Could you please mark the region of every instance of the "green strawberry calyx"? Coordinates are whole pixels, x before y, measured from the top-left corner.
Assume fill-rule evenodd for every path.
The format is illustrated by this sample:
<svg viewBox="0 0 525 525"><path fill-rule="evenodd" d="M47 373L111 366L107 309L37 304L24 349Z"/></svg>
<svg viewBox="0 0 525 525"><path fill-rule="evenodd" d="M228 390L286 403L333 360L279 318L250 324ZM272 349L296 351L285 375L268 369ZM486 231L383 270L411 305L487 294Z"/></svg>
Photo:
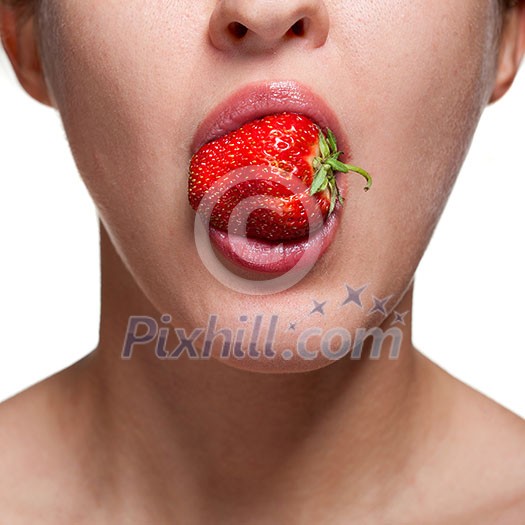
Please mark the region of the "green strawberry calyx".
<svg viewBox="0 0 525 525"><path fill-rule="evenodd" d="M327 128L326 135L320 130L319 133L319 144L320 156L314 157L313 162L314 174L309 194L313 195L328 188L330 192L330 206L328 214L332 213L338 200L342 206L344 201L340 193L335 176L337 172L347 173L351 171L361 175L368 181L363 191L367 191L371 188L372 180L368 172L361 168L344 163L338 160L339 156L344 152L337 150L337 145L335 137L331 130Z"/></svg>

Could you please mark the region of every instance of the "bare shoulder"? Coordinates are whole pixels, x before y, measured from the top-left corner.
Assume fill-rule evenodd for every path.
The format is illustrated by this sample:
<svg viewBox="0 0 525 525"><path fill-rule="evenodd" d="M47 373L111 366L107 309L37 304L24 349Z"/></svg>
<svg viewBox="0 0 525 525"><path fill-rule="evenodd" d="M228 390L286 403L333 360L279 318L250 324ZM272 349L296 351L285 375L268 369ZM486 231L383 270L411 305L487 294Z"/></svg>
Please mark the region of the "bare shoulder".
<svg viewBox="0 0 525 525"><path fill-rule="evenodd" d="M78 465L67 435L71 432L61 412L57 386L61 378L60 373L23 391L0 404L0 506L3 523L14 525L25 525L31 523L52 523L58 525L64 523L85 523L79 516L75 516L70 503L75 500L74 495L80 493Z"/></svg>
<svg viewBox="0 0 525 525"><path fill-rule="evenodd" d="M0 505L3 517L9 523L15 525L29 523L31 519L38 521L38 513L42 508L43 502L48 499L55 473L53 466L55 453L50 448L50 422L45 420L45 415L50 413L48 409L52 402L49 396L49 390L44 382L33 386L0 404Z"/></svg>
<svg viewBox="0 0 525 525"><path fill-rule="evenodd" d="M435 444L435 452L430 461L435 473L439 473L445 483L441 485L442 496L447 495L451 518L448 523L486 525L525 525L525 420L486 396L434 365L437 382L441 387L437 391L445 392L450 400L447 429Z"/></svg>
<svg viewBox="0 0 525 525"><path fill-rule="evenodd" d="M473 470L484 481L481 485L482 496L486 495L487 505L481 507L481 511L477 523L495 525L525 525L525 420L477 391L465 385L465 409L470 410L470 417L465 414L466 424L470 427L472 452L471 458L479 458L478 468Z"/></svg>

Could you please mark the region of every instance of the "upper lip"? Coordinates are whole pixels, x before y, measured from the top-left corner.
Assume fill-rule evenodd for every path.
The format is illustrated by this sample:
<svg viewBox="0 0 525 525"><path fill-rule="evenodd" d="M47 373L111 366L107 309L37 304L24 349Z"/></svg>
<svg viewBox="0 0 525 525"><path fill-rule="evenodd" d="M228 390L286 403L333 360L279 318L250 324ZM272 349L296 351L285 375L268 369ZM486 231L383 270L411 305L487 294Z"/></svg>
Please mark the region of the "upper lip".
<svg viewBox="0 0 525 525"><path fill-rule="evenodd" d="M250 121L272 114L284 112L291 112L303 114L319 125L321 129L330 128L338 139L338 149L348 154L348 144L340 123L335 113L323 98L308 88L295 81L274 81L272 82L260 82L249 84L235 92L222 102L217 105L199 125L191 143L192 155L205 144L240 127Z"/></svg>

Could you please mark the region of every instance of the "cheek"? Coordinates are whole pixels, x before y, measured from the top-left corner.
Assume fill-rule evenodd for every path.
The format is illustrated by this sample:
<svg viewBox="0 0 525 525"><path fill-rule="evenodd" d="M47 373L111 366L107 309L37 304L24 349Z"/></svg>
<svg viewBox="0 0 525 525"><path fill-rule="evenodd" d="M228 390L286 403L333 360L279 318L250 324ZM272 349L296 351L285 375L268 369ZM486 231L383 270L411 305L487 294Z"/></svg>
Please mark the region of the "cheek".
<svg viewBox="0 0 525 525"><path fill-rule="evenodd" d="M201 12L193 8L191 16L188 1L171 2L160 0L148 2L129 1L124 8L120 2L98 2L86 0L82 2L50 2L44 33L54 37L43 43L43 57L54 57L45 61L45 67L70 145L80 172L104 219L126 223L126 210L150 223L158 216L173 212L173 196L186 190L186 168L189 161L187 148L192 137L183 132L197 112L199 101L194 95L195 85L199 84L198 51L200 45L189 45L196 37L191 28L204 27ZM187 210L182 207L174 212L183 221Z"/></svg>
<svg viewBox="0 0 525 525"><path fill-rule="evenodd" d="M339 45L338 57L346 57L344 66L332 64L336 73L334 98L347 101L340 112L351 125L349 135L361 162L374 174L374 189L365 195L354 191L354 198L360 203L355 207L354 220L361 224L369 224L359 229L364 235L357 241L370 248L369 257L373 260L373 253L384 253L386 260L399 260L399 246L407 246L403 264L416 264L427 244L469 147L476 126L488 99L495 66L494 31L496 27L488 1L482 7L479 0L432 2L428 0L367 2L357 0L344 18L336 23L334 39Z"/></svg>
<svg viewBox="0 0 525 525"><path fill-rule="evenodd" d="M195 87L205 82L198 66L198 55L201 45L190 46L196 39L194 27L205 27L200 9L187 10L194 18L184 15L186 0L176 2L131 0L124 5L117 1L101 2L88 0L63 2L49 0L41 31L47 38L42 43L44 67L77 167L97 208L99 216L124 263L144 290L158 289L165 293L167 276L188 282L192 267L200 267L196 252L182 247L193 245L193 213L186 198L189 134L201 100L195 96Z"/></svg>

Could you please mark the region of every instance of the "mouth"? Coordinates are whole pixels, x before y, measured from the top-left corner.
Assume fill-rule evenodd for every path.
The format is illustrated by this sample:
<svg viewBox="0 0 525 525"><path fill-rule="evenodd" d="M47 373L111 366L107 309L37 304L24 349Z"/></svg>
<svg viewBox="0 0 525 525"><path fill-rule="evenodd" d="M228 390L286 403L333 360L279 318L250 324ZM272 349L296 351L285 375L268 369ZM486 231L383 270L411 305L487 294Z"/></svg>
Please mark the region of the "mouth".
<svg viewBox="0 0 525 525"><path fill-rule="evenodd" d="M337 139L342 163L345 156L349 156L349 145L342 127L334 111L323 98L304 86L294 81L278 81L250 84L234 93L214 108L198 127L191 143L191 152L192 156L205 145L218 139L240 128L248 123L266 116L287 112L300 114L311 120L322 130L331 129ZM319 229L304 238L285 240L280 242L246 237L209 226L209 238L217 252L236 267L266 274L284 273L306 264L311 265L327 251L334 239L341 218L342 206L338 204ZM337 184L343 199L347 192L347 175L337 176Z"/></svg>

